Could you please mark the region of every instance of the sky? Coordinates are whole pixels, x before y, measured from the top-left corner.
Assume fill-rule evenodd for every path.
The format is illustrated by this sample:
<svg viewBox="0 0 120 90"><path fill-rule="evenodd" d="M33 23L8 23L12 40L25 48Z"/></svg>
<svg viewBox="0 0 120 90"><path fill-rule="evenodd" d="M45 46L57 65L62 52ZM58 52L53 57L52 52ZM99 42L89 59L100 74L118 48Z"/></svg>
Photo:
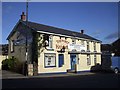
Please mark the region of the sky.
<svg viewBox="0 0 120 90"><path fill-rule="evenodd" d="M28 9L28 20L34 22L42 24L48 25L65 29L73 31L80 32L80 30L84 30L84 33L97 39L102 41L103 44L110 44L116 40L117 40L118 36L118 3L116 2L55 2L29 2ZM6 39L20 18L20 16L23 11L26 12L26 3L24 2L2 2L2 42L3 44L8 43Z"/></svg>

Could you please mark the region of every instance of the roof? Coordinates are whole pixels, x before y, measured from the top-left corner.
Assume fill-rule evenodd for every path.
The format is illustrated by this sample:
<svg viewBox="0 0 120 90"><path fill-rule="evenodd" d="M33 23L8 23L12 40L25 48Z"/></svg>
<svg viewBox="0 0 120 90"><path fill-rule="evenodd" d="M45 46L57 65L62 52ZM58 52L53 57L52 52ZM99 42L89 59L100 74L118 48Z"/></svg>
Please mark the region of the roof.
<svg viewBox="0 0 120 90"><path fill-rule="evenodd" d="M111 51L111 47L112 49L111 44L101 44L101 50L104 51Z"/></svg>
<svg viewBox="0 0 120 90"><path fill-rule="evenodd" d="M115 44L117 45L120 44L120 38L117 39L117 40L112 43L112 45L116 45Z"/></svg>
<svg viewBox="0 0 120 90"><path fill-rule="evenodd" d="M40 24L33 22L28 21L28 27L37 32L38 31L46 32L51 33L62 35L70 36L75 37L88 39L93 40L100 42L101 42L101 41L94 38L85 34L82 34L82 33L69 30L64 29L51 26L42 24ZM26 21L22 21L20 20L21 23L25 25L26 25ZM10 37L9 35L8 38Z"/></svg>

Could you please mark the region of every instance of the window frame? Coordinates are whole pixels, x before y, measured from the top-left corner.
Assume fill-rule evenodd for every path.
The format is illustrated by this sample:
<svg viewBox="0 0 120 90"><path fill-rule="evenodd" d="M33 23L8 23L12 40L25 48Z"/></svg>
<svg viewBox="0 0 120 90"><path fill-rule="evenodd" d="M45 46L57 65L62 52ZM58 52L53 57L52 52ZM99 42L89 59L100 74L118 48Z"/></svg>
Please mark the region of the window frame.
<svg viewBox="0 0 120 90"><path fill-rule="evenodd" d="M81 45L85 45L84 42L84 40L81 40Z"/></svg>
<svg viewBox="0 0 120 90"><path fill-rule="evenodd" d="M72 38L72 44L76 44L76 39L74 38ZM73 43L73 41L74 41L74 42Z"/></svg>
<svg viewBox="0 0 120 90"><path fill-rule="evenodd" d="M97 63L97 56L98 55L94 54L94 62L95 66Z"/></svg>
<svg viewBox="0 0 120 90"><path fill-rule="evenodd" d="M45 68L49 68L56 67L56 54L54 53L44 53L44 66ZM55 65L50 66L46 66L46 58L47 54L49 58L49 55L53 56L52 55L54 56L54 63Z"/></svg>
<svg viewBox="0 0 120 90"><path fill-rule="evenodd" d="M96 51L96 43L95 42L93 43L94 51Z"/></svg>
<svg viewBox="0 0 120 90"><path fill-rule="evenodd" d="M89 41L87 41L87 51L90 51L90 48Z"/></svg>
<svg viewBox="0 0 120 90"><path fill-rule="evenodd" d="M10 52L13 53L14 51L14 40L10 40Z"/></svg>
<svg viewBox="0 0 120 90"><path fill-rule="evenodd" d="M48 46L51 50L53 47L53 36L51 34L49 37L49 44Z"/></svg>
<svg viewBox="0 0 120 90"><path fill-rule="evenodd" d="M87 66L91 65L91 58L90 54L87 54Z"/></svg>

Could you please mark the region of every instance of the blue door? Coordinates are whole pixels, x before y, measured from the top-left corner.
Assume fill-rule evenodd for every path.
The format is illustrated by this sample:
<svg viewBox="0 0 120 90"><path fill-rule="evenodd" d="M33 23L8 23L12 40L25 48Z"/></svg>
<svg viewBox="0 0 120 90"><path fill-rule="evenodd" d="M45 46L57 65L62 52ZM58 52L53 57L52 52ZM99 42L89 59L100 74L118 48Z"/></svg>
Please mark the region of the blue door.
<svg viewBox="0 0 120 90"><path fill-rule="evenodd" d="M71 70L75 70L76 59L76 55L75 54L71 54L70 56L71 62Z"/></svg>
<svg viewBox="0 0 120 90"><path fill-rule="evenodd" d="M59 61L59 67L62 67L64 63L64 55L63 54L59 54L59 59L58 57Z"/></svg>

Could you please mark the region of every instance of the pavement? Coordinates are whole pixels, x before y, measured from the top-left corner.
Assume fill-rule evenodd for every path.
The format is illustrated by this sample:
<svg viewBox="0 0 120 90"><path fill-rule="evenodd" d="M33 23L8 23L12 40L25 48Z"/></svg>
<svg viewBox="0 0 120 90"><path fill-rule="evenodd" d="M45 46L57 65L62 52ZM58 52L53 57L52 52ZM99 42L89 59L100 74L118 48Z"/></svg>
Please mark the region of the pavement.
<svg viewBox="0 0 120 90"><path fill-rule="evenodd" d="M82 72L82 73L66 73L66 74L42 74L42 75L37 75L37 76L24 76L25 75L19 74L19 73L15 73L16 72L6 71L6 70L0 70L0 77L2 77L2 79L17 79L17 78L47 78L47 77L66 77L66 76L90 75L90 74L95 74L95 73L91 73L91 72ZM1 79L1 78L0 79Z"/></svg>

